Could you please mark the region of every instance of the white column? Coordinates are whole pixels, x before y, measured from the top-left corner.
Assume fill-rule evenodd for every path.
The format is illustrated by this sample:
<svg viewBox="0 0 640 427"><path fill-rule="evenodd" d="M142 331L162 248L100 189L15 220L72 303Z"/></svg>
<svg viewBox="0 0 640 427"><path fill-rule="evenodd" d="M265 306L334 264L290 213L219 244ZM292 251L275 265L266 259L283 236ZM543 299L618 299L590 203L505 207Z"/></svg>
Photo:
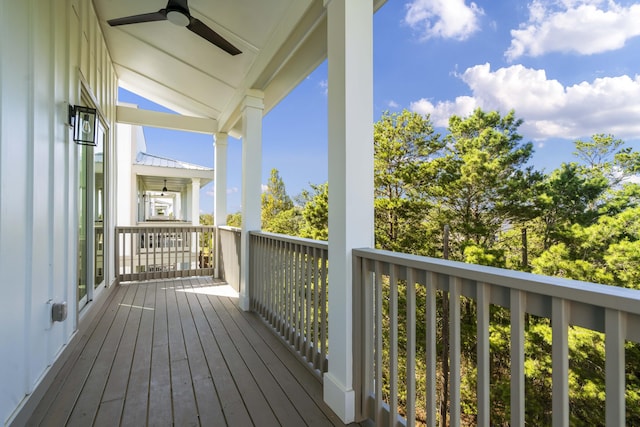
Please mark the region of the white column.
<svg viewBox="0 0 640 427"><path fill-rule="evenodd" d="M355 420L355 393L353 388L352 269L352 248L372 247L374 243L373 206L373 36L373 0L324 0L328 13L328 65L329 213L329 345L330 353L329 370L324 377L324 400L346 424Z"/></svg>
<svg viewBox="0 0 640 427"><path fill-rule="evenodd" d="M214 135L214 197L214 225L218 227L226 225L227 209L227 166L228 158L227 154L228 142L228 133L218 133ZM220 232L215 233L214 251L215 255L214 260L214 277L220 278L220 271L219 267L221 262L219 250L220 246Z"/></svg>
<svg viewBox="0 0 640 427"><path fill-rule="evenodd" d="M183 218L183 201L184 197L183 196L183 192L180 192L176 194L176 195L174 207L174 211L175 219L178 220L182 220Z"/></svg>
<svg viewBox="0 0 640 427"><path fill-rule="evenodd" d="M227 209L227 159L228 137L227 133L217 133L214 138L214 172L215 176L214 181L214 225L219 226L226 225Z"/></svg>
<svg viewBox="0 0 640 427"><path fill-rule="evenodd" d="M249 90L243 102L242 119L242 193L241 197L242 209L241 250L240 269L241 268L239 305L244 310L249 310L250 306L249 293L250 293L249 282L250 273L249 262L249 231L261 230L261 181L262 149L262 118L264 106L263 101L263 92L255 90Z"/></svg>
<svg viewBox="0 0 640 427"><path fill-rule="evenodd" d="M191 215L191 221L192 225L199 225L200 221L199 216L199 211L200 189L200 178L192 178L191 189L191 197L190 201L191 207L190 211Z"/></svg>
<svg viewBox="0 0 640 427"><path fill-rule="evenodd" d="M188 202L190 199L190 188L187 188L186 191L182 191L180 194L180 214L179 218L183 221L187 221L189 213L188 206Z"/></svg>

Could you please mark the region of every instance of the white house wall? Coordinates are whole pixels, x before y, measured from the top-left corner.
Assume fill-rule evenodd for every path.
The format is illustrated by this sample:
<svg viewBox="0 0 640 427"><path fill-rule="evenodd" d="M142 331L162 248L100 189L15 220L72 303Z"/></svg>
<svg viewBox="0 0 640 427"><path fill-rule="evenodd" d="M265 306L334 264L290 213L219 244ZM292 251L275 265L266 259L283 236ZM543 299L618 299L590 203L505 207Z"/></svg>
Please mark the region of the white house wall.
<svg viewBox="0 0 640 427"><path fill-rule="evenodd" d="M67 103L80 104L80 81L84 79L111 131L105 155L111 157L111 168L107 172L106 188L112 188L115 180L114 124L117 80L90 0L0 0L0 288L2 292L0 318L0 423L9 423L50 368L73 335L78 323L76 308L78 207L77 202L78 146L71 141L67 120ZM69 302L68 318L65 322L51 323L49 300ZM115 205L113 192L107 192L107 218L115 218ZM113 219L106 224L106 251L113 247ZM108 258L106 282L111 283L114 275L113 257Z"/></svg>

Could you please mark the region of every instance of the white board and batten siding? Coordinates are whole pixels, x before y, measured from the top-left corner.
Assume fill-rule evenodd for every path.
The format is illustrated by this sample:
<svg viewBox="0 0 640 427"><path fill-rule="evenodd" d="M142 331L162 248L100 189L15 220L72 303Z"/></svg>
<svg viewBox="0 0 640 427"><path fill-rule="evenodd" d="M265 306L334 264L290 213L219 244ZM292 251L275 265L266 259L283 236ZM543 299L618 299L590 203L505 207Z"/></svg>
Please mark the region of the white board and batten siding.
<svg viewBox="0 0 640 427"><path fill-rule="evenodd" d="M80 104L81 80L85 83L110 129L106 156L115 160L114 126L117 79L90 0L0 0L0 383L0 425L9 423L48 371L71 338L78 325L76 302L78 220L78 146L73 142L67 122L67 104ZM52 323L49 300L69 302L67 321ZM114 218L115 192L107 192L107 217ZM116 162L112 160L105 187L113 188ZM106 282L110 283L114 275L113 257L108 258ZM105 224L107 245L113 241L113 222Z"/></svg>

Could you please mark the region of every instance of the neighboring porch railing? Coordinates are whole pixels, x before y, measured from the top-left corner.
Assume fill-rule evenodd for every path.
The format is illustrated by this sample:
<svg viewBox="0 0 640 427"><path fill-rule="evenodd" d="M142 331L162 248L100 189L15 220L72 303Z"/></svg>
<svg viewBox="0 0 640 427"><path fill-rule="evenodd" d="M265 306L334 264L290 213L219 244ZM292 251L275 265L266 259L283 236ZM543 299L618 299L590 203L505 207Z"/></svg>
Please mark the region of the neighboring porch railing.
<svg viewBox="0 0 640 427"><path fill-rule="evenodd" d="M606 384L605 422L609 426L625 426L625 341L640 342L640 291L429 258L369 249L354 250L354 366L358 372L354 374L358 416L362 419L370 418L378 426L414 425L418 413L423 424L435 427L438 404L436 391L437 371L436 337L442 325L448 324L449 353L445 356L449 364L449 399L448 425L457 426L461 423L461 304L475 304L475 320L477 324L476 335L470 337L477 347L477 414L473 424L490 427L490 405L500 404L510 408L510 426L525 426L525 326L530 315L549 319L552 330L551 419L554 426L569 426L569 368L568 327L578 326L605 334L605 359L603 368ZM510 334L510 359L507 363L510 374L510 402L490 402L490 358L490 306L502 307L509 310ZM436 317L446 304L449 319ZM421 304L417 304L416 292L421 294ZM406 335L399 335L400 328L406 330ZM422 390L417 398L417 384ZM418 356L416 347L422 348Z"/></svg>
<svg viewBox="0 0 640 427"><path fill-rule="evenodd" d="M320 380L327 369L327 276L328 244L323 242L266 233L251 233L251 279L252 287L250 291L251 308L263 318L290 346L307 364Z"/></svg>
<svg viewBox="0 0 640 427"><path fill-rule="evenodd" d="M149 280L167 278L210 275L214 275L214 267L213 263L215 234L216 230L214 226L189 226L177 225L165 226L138 226L116 227L116 246L115 250L116 272L117 281Z"/></svg>

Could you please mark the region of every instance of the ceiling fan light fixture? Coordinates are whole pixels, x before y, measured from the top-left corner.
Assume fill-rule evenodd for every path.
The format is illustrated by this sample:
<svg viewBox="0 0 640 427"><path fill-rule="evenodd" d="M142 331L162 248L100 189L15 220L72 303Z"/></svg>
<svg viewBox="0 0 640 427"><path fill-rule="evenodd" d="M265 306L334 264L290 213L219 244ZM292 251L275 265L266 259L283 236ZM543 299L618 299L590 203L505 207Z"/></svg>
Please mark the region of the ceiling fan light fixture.
<svg viewBox="0 0 640 427"><path fill-rule="evenodd" d="M166 16L168 21L178 26L185 27L190 24L190 18L187 14L182 11L178 10L168 10Z"/></svg>

